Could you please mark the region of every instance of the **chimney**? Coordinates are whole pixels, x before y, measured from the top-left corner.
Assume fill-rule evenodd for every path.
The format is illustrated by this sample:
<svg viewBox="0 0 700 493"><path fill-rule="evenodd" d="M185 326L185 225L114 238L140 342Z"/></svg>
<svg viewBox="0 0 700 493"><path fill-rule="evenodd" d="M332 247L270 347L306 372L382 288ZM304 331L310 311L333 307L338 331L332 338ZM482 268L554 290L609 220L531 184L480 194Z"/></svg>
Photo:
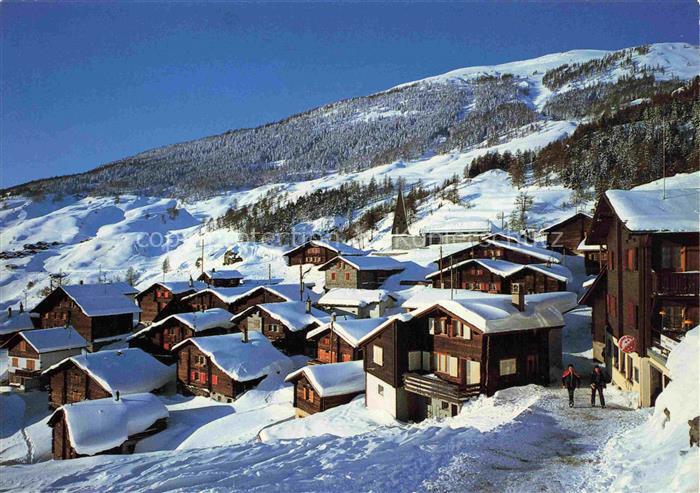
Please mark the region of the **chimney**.
<svg viewBox="0 0 700 493"><path fill-rule="evenodd" d="M120 399L120 392L117 390L115 393L115 401L119 401Z"/></svg>
<svg viewBox="0 0 700 493"><path fill-rule="evenodd" d="M306 313L309 314L311 313L312 303L309 296L307 296L307 299L305 303L306 307Z"/></svg>
<svg viewBox="0 0 700 493"><path fill-rule="evenodd" d="M8 318L12 318L12 307L8 307Z"/></svg>
<svg viewBox="0 0 700 493"><path fill-rule="evenodd" d="M216 270L213 266L211 270L212 273L216 272Z"/></svg>
<svg viewBox="0 0 700 493"><path fill-rule="evenodd" d="M19 312L20 314L24 313L24 306L22 302L20 302L19 307Z"/></svg>
<svg viewBox="0 0 700 493"><path fill-rule="evenodd" d="M513 283L511 286L512 299L512 303L518 310L522 312L525 308L524 287L522 283Z"/></svg>
<svg viewBox="0 0 700 493"><path fill-rule="evenodd" d="M81 279L79 282L80 285L83 285L84 283L85 282Z"/></svg>
<svg viewBox="0 0 700 493"><path fill-rule="evenodd" d="M192 276L190 274L189 281L189 287L192 288L194 287L193 280Z"/></svg>
<svg viewBox="0 0 700 493"><path fill-rule="evenodd" d="M248 341L248 332L247 323L246 325L243 329L242 334L242 341L243 343L247 343Z"/></svg>

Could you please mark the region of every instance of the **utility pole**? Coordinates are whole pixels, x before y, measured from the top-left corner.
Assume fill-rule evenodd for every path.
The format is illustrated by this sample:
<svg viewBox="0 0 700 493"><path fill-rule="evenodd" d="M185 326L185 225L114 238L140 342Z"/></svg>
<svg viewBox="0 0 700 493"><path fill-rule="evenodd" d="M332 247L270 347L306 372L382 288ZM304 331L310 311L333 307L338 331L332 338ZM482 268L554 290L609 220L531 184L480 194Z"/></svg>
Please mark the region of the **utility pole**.
<svg viewBox="0 0 700 493"><path fill-rule="evenodd" d="M451 289L450 295L450 299L454 301L454 286L453 261L453 257L451 257L450 262L450 291Z"/></svg>
<svg viewBox="0 0 700 493"><path fill-rule="evenodd" d="M439 263L439 270L440 274L439 280L441 289L444 288L443 277L443 250L442 245L440 245L439 250L439 256L440 254Z"/></svg>
<svg viewBox="0 0 700 493"><path fill-rule="evenodd" d="M268 284L271 285L272 285L271 268L271 263L268 263Z"/></svg>
<svg viewBox="0 0 700 493"><path fill-rule="evenodd" d="M201 273L203 274L205 269L204 262L205 264L204 257L204 250L205 244L204 233L202 229L200 229L201 243Z"/></svg>
<svg viewBox="0 0 700 493"><path fill-rule="evenodd" d="M667 199L666 198L666 128L665 117L662 121L662 174L663 200Z"/></svg>
<svg viewBox="0 0 700 493"><path fill-rule="evenodd" d="M300 301L304 301L303 298L304 291L303 276L303 264L299 263L299 276L300 296Z"/></svg>
<svg viewBox="0 0 700 493"><path fill-rule="evenodd" d="M504 228L504 221L505 215L503 211L501 211L497 216L498 219L499 217L501 224L501 230L505 229Z"/></svg>

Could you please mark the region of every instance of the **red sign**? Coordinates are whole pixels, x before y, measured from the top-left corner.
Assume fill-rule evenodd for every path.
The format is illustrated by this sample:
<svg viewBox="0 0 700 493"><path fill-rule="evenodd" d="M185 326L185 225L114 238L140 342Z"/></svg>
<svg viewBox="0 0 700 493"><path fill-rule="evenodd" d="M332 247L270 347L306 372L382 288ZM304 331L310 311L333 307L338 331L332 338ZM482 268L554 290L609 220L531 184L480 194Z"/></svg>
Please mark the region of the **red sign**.
<svg viewBox="0 0 700 493"><path fill-rule="evenodd" d="M636 340L633 336L625 335L618 340L618 345L620 350L625 353L633 353L636 349Z"/></svg>

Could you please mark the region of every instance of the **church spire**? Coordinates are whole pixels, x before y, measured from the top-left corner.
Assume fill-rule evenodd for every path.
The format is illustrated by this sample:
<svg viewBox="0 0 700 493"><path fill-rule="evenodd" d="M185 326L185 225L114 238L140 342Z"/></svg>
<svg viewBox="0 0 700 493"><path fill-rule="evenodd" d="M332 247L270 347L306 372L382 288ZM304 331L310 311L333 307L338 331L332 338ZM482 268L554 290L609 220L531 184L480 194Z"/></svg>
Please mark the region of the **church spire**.
<svg viewBox="0 0 700 493"><path fill-rule="evenodd" d="M402 191L402 187L399 183L398 194L394 214L394 218L392 228L392 234L394 235L409 234L408 226L406 209Z"/></svg>

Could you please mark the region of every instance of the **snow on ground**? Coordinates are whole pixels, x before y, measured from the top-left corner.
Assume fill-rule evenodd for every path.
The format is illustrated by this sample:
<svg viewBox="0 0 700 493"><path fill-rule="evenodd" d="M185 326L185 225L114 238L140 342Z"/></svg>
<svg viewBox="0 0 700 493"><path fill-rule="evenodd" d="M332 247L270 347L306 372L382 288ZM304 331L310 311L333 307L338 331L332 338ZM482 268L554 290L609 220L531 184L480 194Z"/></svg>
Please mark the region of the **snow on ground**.
<svg viewBox="0 0 700 493"><path fill-rule="evenodd" d="M18 393L13 391L8 387L0 387L0 464L23 463L28 463L40 461L50 458L51 452L51 430L47 424L50 413L48 406L47 394L43 392Z"/></svg>

